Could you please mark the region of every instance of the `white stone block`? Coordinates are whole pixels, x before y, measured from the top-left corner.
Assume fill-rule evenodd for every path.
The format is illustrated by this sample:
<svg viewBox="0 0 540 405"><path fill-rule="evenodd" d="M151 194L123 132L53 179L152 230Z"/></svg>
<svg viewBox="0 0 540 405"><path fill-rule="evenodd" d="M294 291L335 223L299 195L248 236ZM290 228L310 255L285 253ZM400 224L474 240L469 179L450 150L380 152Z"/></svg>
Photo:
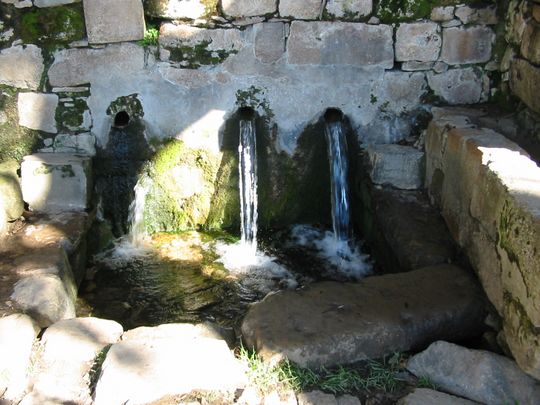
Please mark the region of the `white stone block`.
<svg viewBox="0 0 540 405"><path fill-rule="evenodd" d="M328 0L326 3L326 10L329 14L334 16L338 18L355 16L353 17L361 16L365 16L370 14L373 7L372 0Z"/></svg>
<svg viewBox="0 0 540 405"><path fill-rule="evenodd" d="M56 153L68 153L91 156L95 156L96 152L95 145L95 137L90 133L76 134L78 135L61 134L57 135L54 141L53 148Z"/></svg>
<svg viewBox="0 0 540 405"><path fill-rule="evenodd" d="M454 17L454 6L447 6L445 7L437 7L433 8L431 14L430 19L433 21L439 22L448 21L452 20Z"/></svg>
<svg viewBox="0 0 540 405"><path fill-rule="evenodd" d="M277 7L277 0L222 0L221 4L224 14L231 17L248 17L257 16L276 13Z"/></svg>
<svg viewBox="0 0 540 405"><path fill-rule="evenodd" d="M492 45L495 39L493 31L488 27L482 26L472 26L470 27L448 28L443 30L443 42L441 54L441 60L451 65L469 64L476 63L483 63L489 61L491 58Z"/></svg>
<svg viewBox="0 0 540 405"><path fill-rule="evenodd" d="M43 8L48 7L52 7L69 4L79 2L82 0L34 0L34 5L37 7Z"/></svg>
<svg viewBox="0 0 540 405"><path fill-rule="evenodd" d="M24 199L29 205L31 210L45 212L74 211L81 211L88 208L92 188L91 161L90 157L83 157L69 154L51 153L40 153L24 157L21 168L22 180L21 184Z"/></svg>
<svg viewBox="0 0 540 405"><path fill-rule="evenodd" d="M435 94L450 104L473 104L478 102L482 99L483 85L483 75L477 70L473 68L467 68L463 69L452 69L442 73L438 74L430 72L427 74L428 84Z"/></svg>
<svg viewBox="0 0 540 405"><path fill-rule="evenodd" d="M281 58L285 51L285 24L278 22L276 23L263 23L255 26L255 34L254 49L256 58L264 63L270 63L275 62Z"/></svg>
<svg viewBox="0 0 540 405"><path fill-rule="evenodd" d="M20 45L5 49L0 52L0 84L26 89L36 90L39 86L44 68L43 57L40 49L34 45L30 45L24 46Z"/></svg>
<svg viewBox="0 0 540 405"><path fill-rule="evenodd" d="M279 15L282 17L290 17L295 19L299 19L312 20L319 19L322 13L323 2L320 0L305 0L301 1L295 0L280 0L279 5Z"/></svg>
<svg viewBox="0 0 540 405"><path fill-rule="evenodd" d="M203 1L199 0L148 0L145 11L150 15L155 17L169 19L192 19L194 20L203 17L207 11Z"/></svg>
<svg viewBox="0 0 540 405"><path fill-rule="evenodd" d="M140 40L144 37L145 25L143 5L141 0L84 0L84 13L89 43L94 44L108 43Z"/></svg>
<svg viewBox="0 0 540 405"><path fill-rule="evenodd" d="M58 96L54 94L33 93L29 92L27 93L19 93L18 98L18 103L19 125L35 130L39 130L50 133L57 133L55 114L58 103Z"/></svg>
<svg viewBox="0 0 540 405"><path fill-rule="evenodd" d="M437 60L440 52L442 40L440 34L440 29L438 24L431 22L420 23L402 24L398 27L396 34L395 52L397 61L409 61L428 62Z"/></svg>
<svg viewBox="0 0 540 405"><path fill-rule="evenodd" d="M424 176L423 170L424 166L424 153L412 147L393 144L383 144L381 145L371 145L366 149L367 153L370 177L373 183L382 185L386 184L401 189L418 189L422 187Z"/></svg>

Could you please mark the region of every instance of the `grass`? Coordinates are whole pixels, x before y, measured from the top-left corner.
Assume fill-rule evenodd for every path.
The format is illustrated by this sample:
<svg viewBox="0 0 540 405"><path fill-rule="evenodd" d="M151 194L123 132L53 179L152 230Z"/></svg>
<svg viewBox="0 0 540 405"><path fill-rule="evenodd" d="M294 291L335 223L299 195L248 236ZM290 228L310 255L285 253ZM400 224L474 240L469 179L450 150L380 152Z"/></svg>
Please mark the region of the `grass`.
<svg viewBox="0 0 540 405"><path fill-rule="evenodd" d="M139 41L139 44L143 46L154 46L158 45L159 33L159 31L156 26L149 24L148 24L147 28L145 31L143 39Z"/></svg>

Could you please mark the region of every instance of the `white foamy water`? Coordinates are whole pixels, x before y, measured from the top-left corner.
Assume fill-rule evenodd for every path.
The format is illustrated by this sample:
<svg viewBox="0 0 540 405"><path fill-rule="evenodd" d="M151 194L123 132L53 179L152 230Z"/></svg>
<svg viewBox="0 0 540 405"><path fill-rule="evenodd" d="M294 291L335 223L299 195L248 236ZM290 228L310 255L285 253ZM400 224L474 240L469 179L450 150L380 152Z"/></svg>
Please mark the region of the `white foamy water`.
<svg viewBox="0 0 540 405"><path fill-rule="evenodd" d="M133 247L143 247L146 243L148 239L148 235L145 228L144 221L144 210L146 201L146 197L151 187L152 180L144 173L138 180L134 188L135 197L129 207L128 217L128 221L130 224L130 228L128 236L129 241Z"/></svg>
<svg viewBox="0 0 540 405"><path fill-rule="evenodd" d="M360 248L349 241L341 240L337 239L333 232L325 231L318 229L308 225L297 225L292 228L291 236L292 238L291 244L302 246L314 250L317 256L331 266L336 275L350 279L359 280L371 273L372 266L368 255L361 252ZM327 271L327 275L331 275L332 271Z"/></svg>

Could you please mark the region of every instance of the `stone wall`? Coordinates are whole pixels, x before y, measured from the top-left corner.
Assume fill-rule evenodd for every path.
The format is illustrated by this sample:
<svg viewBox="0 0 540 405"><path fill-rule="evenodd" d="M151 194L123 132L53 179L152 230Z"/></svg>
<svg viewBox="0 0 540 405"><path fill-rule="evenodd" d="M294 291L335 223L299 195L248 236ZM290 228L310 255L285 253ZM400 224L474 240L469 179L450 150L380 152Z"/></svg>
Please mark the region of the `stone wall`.
<svg viewBox="0 0 540 405"><path fill-rule="evenodd" d="M394 143L408 136L414 119L426 102L435 100L447 104L475 103L488 100L493 69L498 65L492 49L498 20L495 7L472 8L466 5L437 7L435 2L408 4L402 7L388 1L374 3L370 0L293 1L259 0L148 0L143 3L139 0L84 0L82 5L75 0L2 0L0 20L0 84L18 89L19 125L37 132L46 151L94 154L94 138L98 147L106 146L113 117L107 111L112 102L121 97L135 94L142 106L148 139L181 138L187 145L217 151L219 134L225 121L241 106L250 106L266 117L269 126L274 128L278 149L291 153L302 130L330 107L339 108L348 116L362 143ZM148 28L144 47L138 42L145 33L144 13L159 27L159 40L155 42L157 31Z"/></svg>

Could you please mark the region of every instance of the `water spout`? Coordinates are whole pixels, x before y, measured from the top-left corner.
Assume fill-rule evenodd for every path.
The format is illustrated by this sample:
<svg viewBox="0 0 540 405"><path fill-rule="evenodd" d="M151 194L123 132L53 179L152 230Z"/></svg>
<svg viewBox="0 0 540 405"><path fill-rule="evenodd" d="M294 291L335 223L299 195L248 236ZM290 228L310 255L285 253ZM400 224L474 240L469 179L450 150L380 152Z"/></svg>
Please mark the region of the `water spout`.
<svg viewBox="0 0 540 405"><path fill-rule="evenodd" d="M240 177L239 184L241 212L241 243L247 247L252 254L256 254L257 244L257 167L256 144L256 133L253 119L240 119L240 131L238 151L239 155L239 169Z"/></svg>
<svg viewBox="0 0 540 405"><path fill-rule="evenodd" d="M135 247L142 247L147 239L147 235L144 223L144 210L146 201L146 197L151 187L151 179L144 173L139 179L134 188L134 192L135 196L129 207L128 216L128 220L130 227L128 237L129 242Z"/></svg>

